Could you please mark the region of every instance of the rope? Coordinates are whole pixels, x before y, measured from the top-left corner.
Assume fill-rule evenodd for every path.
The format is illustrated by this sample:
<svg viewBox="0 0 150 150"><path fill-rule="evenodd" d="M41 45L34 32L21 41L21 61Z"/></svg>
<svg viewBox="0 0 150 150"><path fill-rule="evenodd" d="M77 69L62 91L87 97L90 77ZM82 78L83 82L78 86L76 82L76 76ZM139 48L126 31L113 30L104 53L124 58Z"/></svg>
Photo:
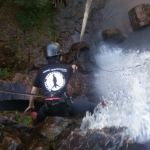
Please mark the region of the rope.
<svg viewBox="0 0 150 150"><path fill-rule="evenodd" d="M84 16L82 24L82 28L81 31L79 44L77 54L76 60L78 60L78 59L80 52L81 43L83 39L83 37L85 30L87 22L87 21L89 14L91 4L92 0L87 0L85 9Z"/></svg>
<svg viewBox="0 0 150 150"><path fill-rule="evenodd" d="M99 70L107 72L119 72L124 70L126 69L114 70L106 70L101 68L95 64L94 64ZM143 66L141 65L137 65L135 66L131 67L127 67L125 68L131 69Z"/></svg>

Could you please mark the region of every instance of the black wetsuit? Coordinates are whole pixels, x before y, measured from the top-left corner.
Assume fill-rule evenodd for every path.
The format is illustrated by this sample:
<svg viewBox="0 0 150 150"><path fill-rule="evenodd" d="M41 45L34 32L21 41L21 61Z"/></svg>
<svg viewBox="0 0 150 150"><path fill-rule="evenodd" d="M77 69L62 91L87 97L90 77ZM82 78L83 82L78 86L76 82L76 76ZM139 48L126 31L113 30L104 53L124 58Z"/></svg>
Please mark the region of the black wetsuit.
<svg viewBox="0 0 150 150"><path fill-rule="evenodd" d="M46 65L40 69L37 75L33 84L33 86L34 86L38 88L42 88L46 96L50 97L50 94L52 94L56 97L58 97L60 98L66 90L66 87L69 80L73 72L71 65L63 64L56 62L55 63ZM49 107L46 107L46 105L42 106L38 113L38 114L35 120L34 125L36 125L41 122L48 116L59 116L64 117L75 116L79 114L86 113L84 112L89 111L92 113L95 107L95 105L87 101L81 100L74 100L74 101L71 105L67 105L64 102L53 106L49 105Z"/></svg>

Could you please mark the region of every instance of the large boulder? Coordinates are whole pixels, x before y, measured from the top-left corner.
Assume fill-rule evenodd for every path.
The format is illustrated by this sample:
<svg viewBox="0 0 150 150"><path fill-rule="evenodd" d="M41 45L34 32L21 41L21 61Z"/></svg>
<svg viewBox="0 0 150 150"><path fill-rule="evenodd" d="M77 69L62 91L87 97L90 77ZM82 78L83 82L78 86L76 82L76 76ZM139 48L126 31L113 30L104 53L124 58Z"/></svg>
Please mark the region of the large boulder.
<svg viewBox="0 0 150 150"><path fill-rule="evenodd" d="M142 27L150 25L150 5L148 4L141 4L137 6L136 6L129 11L128 13L131 24L134 30L138 29Z"/></svg>

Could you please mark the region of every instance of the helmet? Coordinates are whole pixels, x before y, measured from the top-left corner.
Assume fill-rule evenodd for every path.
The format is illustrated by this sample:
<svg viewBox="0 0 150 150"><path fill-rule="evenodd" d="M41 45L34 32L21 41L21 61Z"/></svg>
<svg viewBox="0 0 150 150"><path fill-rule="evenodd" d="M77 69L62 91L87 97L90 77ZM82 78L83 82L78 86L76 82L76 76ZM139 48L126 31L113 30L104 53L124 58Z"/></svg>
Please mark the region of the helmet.
<svg viewBox="0 0 150 150"><path fill-rule="evenodd" d="M62 49L61 51L60 47L58 43L50 43L52 44L48 44L45 48L44 51L45 57L51 57L56 56L62 54Z"/></svg>

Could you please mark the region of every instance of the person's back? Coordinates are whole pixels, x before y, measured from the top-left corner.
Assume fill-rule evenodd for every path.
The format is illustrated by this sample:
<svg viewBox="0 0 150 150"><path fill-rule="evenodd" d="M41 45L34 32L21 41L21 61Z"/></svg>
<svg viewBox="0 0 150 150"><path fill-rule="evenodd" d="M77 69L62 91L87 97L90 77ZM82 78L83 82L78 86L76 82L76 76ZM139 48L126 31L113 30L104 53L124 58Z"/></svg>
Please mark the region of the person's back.
<svg viewBox="0 0 150 150"><path fill-rule="evenodd" d="M72 74L73 70L71 66L72 65L62 64L58 62L54 62L51 64L49 64L42 67L39 71L37 75L33 84L35 87L42 88L43 91L45 96L50 97L51 94L55 96L56 97L61 97L66 90L66 86Z"/></svg>

